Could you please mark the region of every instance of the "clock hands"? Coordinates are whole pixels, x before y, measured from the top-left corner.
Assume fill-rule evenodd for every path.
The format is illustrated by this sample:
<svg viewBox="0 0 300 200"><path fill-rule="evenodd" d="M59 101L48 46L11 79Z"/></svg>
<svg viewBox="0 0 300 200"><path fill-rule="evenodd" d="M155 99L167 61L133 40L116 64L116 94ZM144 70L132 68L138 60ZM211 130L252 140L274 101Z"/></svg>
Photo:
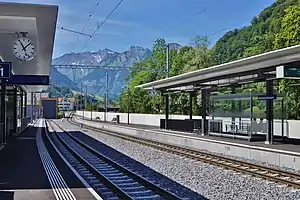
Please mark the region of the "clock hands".
<svg viewBox="0 0 300 200"><path fill-rule="evenodd" d="M28 43L25 47L23 44L20 40L18 40L22 47L22 49L25 53L26 54L24 55L29 57L28 52L27 54L26 49L30 44L31 46L32 42Z"/></svg>
<svg viewBox="0 0 300 200"><path fill-rule="evenodd" d="M22 47L23 51L26 51L26 49L23 44L20 40L18 40Z"/></svg>
<svg viewBox="0 0 300 200"><path fill-rule="evenodd" d="M21 45L23 50L26 51L26 49L28 46L32 44L32 42L28 43L25 47L23 44L20 40L18 40Z"/></svg>
<svg viewBox="0 0 300 200"><path fill-rule="evenodd" d="M31 42L27 44L24 48L26 49L29 45L34 44Z"/></svg>
<svg viewBox="0 0 300 200"><path fill-rule="evenodd" d="M24 61L28 61L34 58L36 53L36 50L33 41L25 37L23 37L15 40L13 48L13 52L17 59Z"/></svg>

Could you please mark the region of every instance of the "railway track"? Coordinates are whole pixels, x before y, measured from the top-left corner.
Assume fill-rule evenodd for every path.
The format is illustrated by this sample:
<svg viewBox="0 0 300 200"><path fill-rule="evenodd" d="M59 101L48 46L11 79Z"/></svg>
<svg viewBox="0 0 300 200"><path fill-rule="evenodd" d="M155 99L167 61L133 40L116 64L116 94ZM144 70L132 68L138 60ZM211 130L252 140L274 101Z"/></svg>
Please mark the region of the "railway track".
<svg viewBox="0 0 300 200"><path fill-rule="evenodd" d="M111 200L124 199L128 200L135 199L143 200L144 199L154 200L169 199L173 200L181 199L174 194L149 181L130 170L98 152L91 147L82 142L61 127L53 121L47 121L47 126L55 134L49 134L49 136L59 150L80 175L84 178L103 199Z"/></svg>
<svg viewBox="0 0 300 200"><path fill-rule="evenodd" d="M221 156L199 151L194 150L171 144L156 141L143 138L110 131L102 129L87 125L82 126L86 128L92 130L123 139L133 142L141 144L163 151L198 161L200 161L221 167L239 172L261 178L271 181L290 186L300 189L300 174L285 171L251 163L241 161ZM82 123L74 122L72 117L68 122L72 124L77 126Z"/></svg>

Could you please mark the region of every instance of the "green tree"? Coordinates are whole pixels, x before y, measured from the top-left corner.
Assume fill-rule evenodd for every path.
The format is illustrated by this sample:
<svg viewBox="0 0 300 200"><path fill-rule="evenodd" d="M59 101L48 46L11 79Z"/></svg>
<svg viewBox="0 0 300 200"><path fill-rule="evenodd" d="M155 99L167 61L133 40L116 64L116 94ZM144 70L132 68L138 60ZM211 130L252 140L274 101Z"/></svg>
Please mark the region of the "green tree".
<svg viewBox="0 0 300 200"><path fill-rule="evenodd" d="M130 105L130 112L141 113L151 113L155 111L154 106L161 103L161 97L152 98L149 91L143 90L135 87L135 86L163 78L165 78L166 74L164 70L166 66L166 44L165 40L160 38L155 41L153 45L152 51L152 55L143 61L135 63L131 72L129 76L128 81L130 81L129 87ZM120 99L120 107L122 112L127 112L128 100L128 89L122 93Z"/></svg>
<svg viewBox="0 0 300 200"><path fill-rule="evenodd" d="M178 66L172 64L172 68L176 68L180 73L184 73L201 69L212 66L213 62L210 49L208 48L209 42L208 37L197 36L191 40L191 46L182 48L174 59L174 61L182 66L181 70L178 70ZM189 106L189 99L188 101L189 96L186 94L175 94L171 96L170 109L171 113L188 114ZM193 114L199 114L200 110L199 109L199 105L197 100L197 96L193 98ZM198 97L199 99L199 94Z"/></svg>
<svg viewBox="0 0 300 200"><path fill-rule="evenodd" d="M184 68L181 72L188 72L197 70L212 66L213 62L211 55L211 53L208 47L209 43L208 37L198 36L193 39L192 38L191 44L195 45L187 51L185 53L182 58L184 63L185 63Z"/></svg>
<svg viewBox="0 0 300 200"><path fill-rule="evenodd" d="M299 44L300 38L300 6L291 6L285 10L286 14L282 20L280 32L276 35L274 43L274 46L276 49L280 48L287 47Z"/></svg>
<svg viewBox="0 0 300 200"><path fill-rule="evenodd" d="M291 46L300 44L300 6L298 5L288 7L285 11L285 15L282 20L280 32L276 36L274 43L274 48L277 49ZM299 100L300 94L300 88L296 86L290 86L296 82L292 81L288 81L284 80L279 82L278 92L285 94L287 98L288 116L290 118L300 119L300 104Z"/></svg>
<svg viewBox="0 0 300 200"><path fill-rule="evenodd" d="M171 50L171 63L170 72L170 76L175 76L183 73L184 66L186 65L186 60L183 59L183 58L188 52L193 50L193 47L189 46L184 46L177 51L173 50Z"/></svg>
<svg viewBox="0 0 300 200"><path fill-rule="evenodd" d="M256 17L251 21L251 25L240 29L235 29L224 34L215 44L212 49L208 48L209 42L207 37L198 36L192 39L190 46L185 46L178 50L171 49L170 56L170 76L175 76L184 73L239 59L290 46L299 44L300 38L300 0L278 0L270 6L266 8ZM165 78L166 56L166 43L164 39L159 39L154 42L151 56L143 61L135 63L133 69L130 74L130 83L129 87L131 112L158 113L164 109L164 101L160 95L151 96L149 91L133 88L137 85ZM291 86L292 81L275 81L275 91L278 93L285 93L287 97L288 117L294 119L299 118L300 106L298 101L300 93L299 89ZM188 114L188 94L172 94L170 99L170 113ZM265 92L265 83L257 83L253 84L249 84L238 89L241 93L252 91L259 92ZM126 95L127 91L122 94L120 101L121 110L127 111ZM200 105L195 102L200 102L200 95L194 98L194 105L193 110L194 114L198 114ZM229 103L220 102L217 107L221 110L225 110L230 108ZM255 102L256 108L260 111L265 109L265 102ZM279 104L275 104L275 112L280 110ZM225 93L227 89L218 90L221 93ZM244 109L248 109L249 105L245 104ZM140 71L144 69L148 71Z"/></svg>

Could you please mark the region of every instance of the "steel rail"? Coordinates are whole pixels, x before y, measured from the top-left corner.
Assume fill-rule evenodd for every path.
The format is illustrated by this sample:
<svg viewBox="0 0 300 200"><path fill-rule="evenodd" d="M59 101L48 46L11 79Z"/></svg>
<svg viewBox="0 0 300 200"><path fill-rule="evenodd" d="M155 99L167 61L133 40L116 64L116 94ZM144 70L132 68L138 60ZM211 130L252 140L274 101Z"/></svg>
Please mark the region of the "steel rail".
<svg viewBox="0 0 300 200"><path fill-rule="evenodd" d="M168 199L172 200L176 200L180 199L179 197L172 193L159 186L158 186L139 175L129 169L124 167L111 159L108 157L102 154L90 146L86 144L74 136L69 132L64 129L58 124L54 121L51 122L53 123L66 134L74 141L94 155L102 160L103 160L111 165L115 168L117 169L127 176L131 178L142 185L143 185L162 197ZM124 191L120 188L118 189L122 190L121 195L127 195L127 200L128 198L135 199L130 197L130 195L126 194L126 191ZM116 188L119 186L115 186ZM63 142L67 143L64 141L63 141Z"/></svg>
<svg viewBox="0 0 300 200"><path fill-rule="evenodd" d="M186 148L176 145L147 139L135 136L133 136L121 133L118 133L104 129L98 128L84 124L83 123L83 127L92 130L105 134L148 146L163 151L175 154L195 160L200 161L221 167L250 175L268 180L291 186L296 188L300 188L300 174L285 171L265 166L243 161L238 160L222 156L209 153ZM75 122L72 117L71 122L69 119L68 122L77 126L81 123ZM90 119L85 121L91 121ZM96 123L98 122L92 121Z"/></svg>

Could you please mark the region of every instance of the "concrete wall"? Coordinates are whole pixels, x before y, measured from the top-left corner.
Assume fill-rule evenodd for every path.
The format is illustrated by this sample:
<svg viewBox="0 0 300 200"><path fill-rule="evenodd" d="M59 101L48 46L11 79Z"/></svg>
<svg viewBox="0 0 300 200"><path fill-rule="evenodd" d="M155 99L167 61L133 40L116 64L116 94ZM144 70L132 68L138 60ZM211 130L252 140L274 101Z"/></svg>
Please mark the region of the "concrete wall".
<svg viewBox="0 0 300 200"><path fill-rule="evenodd" d="M152 114L130 114L129 120L131 124L141 124L146 125L159 126L160 124L160 119L164 119L166 115ZM284 133L283 135L292 138L296 138L300 139L300 120L286 120L284 123ZM127 113L112 113L108 112L106 116L107 120L107 121L111 121L116 115L120 115L120 122L123 123L127 123L128 115ZM274 120L274 135L282 135L282 126L281 120ZM169 119L187 119L190 117L187 115L171 115L170 114ZM104 118L104 112L92 112L92 117L94 118L99 117L102 121ZM231 122L231 118L227 117L215 117L216 120L219 119L223 120L225 122ZM91 117L91 112L89 111L84 111L84 115L85 117L90 119ZM193 119L201 119L201 116L193 116ZM76 111L76 114L81 115L83 114L82 111ZM242 118L242 121L249 121L249 118ZM225 125L223 125L223 130L225 130ZM238 122L238 119L236 119L236 122Z"/></svg>
<svg viewBox="0 0 300 200"><path fill-rule="evenodd" d="M75 119L76 121L81 122L85 124L99 128L105 129L120 133L146 138L152 140L160 141L200 150L207 150L211 152L221 153L227 155L235 156L258 161L265 162L279 166L300 170L300 153L289 152L266 148L253 146L219 141L202 138L193 137L189 134L183 135L179 135L175 133L170 134L162 131L149 130L145 130L127 127L104 123L96 123L88 121L83 121L79 119Z"/></svg>

